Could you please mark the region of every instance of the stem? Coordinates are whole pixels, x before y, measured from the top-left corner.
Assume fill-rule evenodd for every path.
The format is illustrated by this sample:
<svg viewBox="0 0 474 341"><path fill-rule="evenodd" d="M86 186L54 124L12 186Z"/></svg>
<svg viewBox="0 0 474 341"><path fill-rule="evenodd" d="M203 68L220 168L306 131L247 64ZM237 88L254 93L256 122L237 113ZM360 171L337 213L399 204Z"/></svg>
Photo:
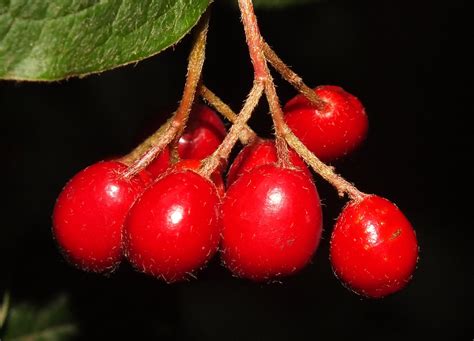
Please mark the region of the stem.
<svg viewBox="0 0 474 341"><path fill-rule="evenodd" d="M200 85L199 92L203 99L223 116L232 123L235 123L238 117L227 104L222 101L217 95L204 85ZM241 143L245 145L253 141L257 138L257 134L246 124L239 136Z"/></svg>
<svg viewBox="0 0 474 341"><path fill-rule="evenodd" d="M179 161L178 145L179 139L185 130L186 124L194 102L196 90L200 81L205 58L205 51L209 21L209 11L207 11L204 16L192 49L189 56L187 76L182 98L179 105L175 118L176 121L180 122L180 126L174 139L171 143L171 159L173 163Z"/></svg>
<svg viewBox="0 0 474 341"><path fill-rule="evenodd" d="M253 7L252 0L238 0L239 6L241 13L247 44L249 48L249 52L252 63L253 64L255 80L259 80L265 82L269 75L268 70L262 48L263 40L260 33Z"/></svg>
<svg viewBox="0 0 474 341"><path fill-rule="evenodd" d="M265 92L272 116L273 121L275 129L276 137L275 145L277 150L278 158L279 162L281 162L283 166L287 166L292 165L289 159L289 155L288 151L287 144L284 138L285 134L284 128L286 124L284 120L284 114L282 110L280 105L278 96L276 92L275 86L272 79L270 77L270 81L265 84Z"/></svg>
<svg viewBox="0 0 474 341"><path fill-rule="evenodd" d="M284 131L285 129L285 139L291 148L293 148L305 161L308 164L323 178L335 187L341 197L346 193L351 200L357 201L362 199L367 195L360 191L352 184L336 173L335 172L334 168L325 164L310 151L294 134L289 127L285 124Z"/></svg>
<svg viewBox="0 0 474 341"><path fill-rule="evenodd" d="M201 175L208 177L212 174L219 165L222 160L227 160L233 147L237 141L239 136L246 126L246 123L250 118L262 95L264 88L264 86L261 81L255 80L252 88L242 109L237 118L237 119L222 142L213 154L206 159L203 163L200 172Z"/></svg>
<svg viewBox="0 0 474 341"><path fill-rule="evenodd" d="M125 158L130 164L123 177L130 178L148 166L153 160L165 147L182 134L187 122L195 96L197 86L200 80L205 57L205 49L207 38L209 19L208 11L198 25L196 38L189 56L187 75L182 97L178 108L173 117L154 134Z"/></svg>
<svg viewBox="0 0 474 341"><path fill-rule="evenodd" d="M287 146L283 138L283 124L284 126L283 114L272 78L268 68L263 49L264 42L261 36L253 7L252 0L238 0L239 6L241 12L243 24L250 56L254 69L254 74L255 80L260 80L263 82L266 95L275 129L276 141L276 145L279 161L286 165L290 165Z"/></svg>
<svg viewBox="0 0 474 341"><path fill-rule="evenodd" d="M255 79L263 82L266 96L269 104L276 133L276 145L280 162L284 164L289 162L288 157L287 143L319 174L326 180L333 185L341 196L345 193L353 200L359 200L367 195L359 191L356 187L340 176L336 174L333 168L325 164L321 161L310 151L306 147L293 133L286 123L283 114L272 78L268 69L264 53L265 45L259 31L251 0L239 0L239 5L242 16L243 23L250 54L254 68ZM287 68L282 68L286 71L292 71ZM285 64L282 61L280 66ZM297 79L293 75L292 79ZM289 72L284 73L291 75Z"/></svg>
<svg viewBox="0 0 474 341"><path fill-rule="evenodd" d="M265 41L263 45L264 54L267 59L274 68L278 71L280 75L294 87L302 94L318 109L323 109L325 106L325 102L309 87L305 84L301 77L291 70L279 57L271 48Z"/></svg>
<svg viewBox="0 0 474 341"><path fill-rule="evenodd" d="M120 159L120 162L128 166L130 166L134 161L138 159L147 151L156 144L157 144L166 130L168 129L171 119L167 119L169 120L164 124L155 132L151 135L139 145L135 148L128 154L124 156ZM173 112L173 117L175 114Z"/></svg>

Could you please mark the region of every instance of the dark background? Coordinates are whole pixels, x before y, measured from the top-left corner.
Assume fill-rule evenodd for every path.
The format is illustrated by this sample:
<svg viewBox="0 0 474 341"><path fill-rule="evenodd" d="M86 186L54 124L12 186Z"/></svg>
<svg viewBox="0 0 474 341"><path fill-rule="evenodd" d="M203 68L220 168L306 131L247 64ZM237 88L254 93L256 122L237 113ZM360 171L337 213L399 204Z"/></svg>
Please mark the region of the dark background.
<svg viewBox="0 0 474 341"><path fill-rule="evenodd" d="M472 43L472 30L468 23L463 2L457 2L328 1L281 11L258 11L261 29L270 44L310 85L329 84L339 85L360 98L366 106L371 126L366 144L348 159L335 164L340 172L364 191L377 193L396 202L415 226L421 250L419 264L412 283L403 291L380 301L363 299L347 291L332 274L328 258L328 241L334 220L343 204L331 188L315 177L324 202L325 224L324 238L312 264L300 273L279 283L257 284L233 278L215 259L195 282L168 285L135 272L126 264L109 277L84 273L68 265L59 254L50 232L52 208L56 197L67 180L78 171L93 162L129 151L160 117L166 118L179 101L190 43L189 37L174 48L143 62L98 75L51 84L0 82L1 172L3 200L0 230L0 291L10 287L14 302L33 302L40 306L60 293L68 293L72 302L72 311L81 328L81 339L124 339L233 340L340 339L377 338L399 340L413 337L472 340L473 336L473 312L472 219L466 212L473 209L469 196L471 173L466 165L473 152L467 120L473 113L468 48ZM252 73L237 12L218 2L213 12L204 80L208 85L237 111L251 85ZM263 134L269 134L269 118L261 107L251 125ZM282 103L292 97L295 92L275 75Z"/></svg>

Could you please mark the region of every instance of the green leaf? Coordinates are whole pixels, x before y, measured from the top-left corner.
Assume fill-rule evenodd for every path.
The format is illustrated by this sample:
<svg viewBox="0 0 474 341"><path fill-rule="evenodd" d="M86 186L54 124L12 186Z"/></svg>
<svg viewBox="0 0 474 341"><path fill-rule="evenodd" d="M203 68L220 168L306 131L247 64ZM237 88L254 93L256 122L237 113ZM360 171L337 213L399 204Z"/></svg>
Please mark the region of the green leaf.
<svg viewBox="0 0 474 341"><path fill-rule="evenodd" d="M22 80L56 80L103 71L147 58L178 42L197 22L209 4L211 0L0 0L0 78Z"/></svg>
<svg viewBox="0 0 474 341"><path fill-rule="evenodd" d="M70 340L77 334L78 330L77 326L73 323L71 314L66 296L60 296L41 308L36 307L26 303L11 307L7 320L2 340L9 341L37 341L42 340L53 341Z"/></svg>

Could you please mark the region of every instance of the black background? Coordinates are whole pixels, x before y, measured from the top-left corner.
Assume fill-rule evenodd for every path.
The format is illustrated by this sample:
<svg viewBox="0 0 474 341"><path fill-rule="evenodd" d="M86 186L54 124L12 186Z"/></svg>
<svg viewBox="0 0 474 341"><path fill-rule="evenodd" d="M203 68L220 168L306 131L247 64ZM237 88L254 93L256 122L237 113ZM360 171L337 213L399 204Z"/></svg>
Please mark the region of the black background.
<svg viewBox="0 0 474 341"><path fill-rule="evenodd" d="M71 296L73 314L80 323L81 339L151 339L228 340L345 339L375 338L397 340L414 337L471 340L473 336L473 274L471 243L473 223L468 217L472 205L469 193L472 173L466 164L472 158L471 129L467 120L473 113L469 47L473 42L463 2L328 1L281 11L258 11L262 32L272 46L310 85L329 84L339 85L360 98L366 106L371 125L369 136L364 146L349 158L334 165L363 191L377 193L397 203L414 225L421 249L419 265L412 282L404 291L382 300L365 300L347 291L332 274L328 258L328 241L334 220L343 204L331 188L315 177L324 202L325 224L324 238L312 264L300 273L279 283L257 284L233 278L215 259L196 281L170 286L135 272L126 264L109 277L84 273L71 267L62 259L52 239L50 218L55 199L64 184L77 171L100 159L126 153L162 118L166 117L177 106L183 84L190 39L146 61L98 75L51 84L0 82L1 171L2 219L0 226L0 289L11 288L14 302L30 301L40 305L63 291ZM252 73L237 12L217 2L214 6L204 78L208 85L237 111L251 86ZM263 105L252 120L252 126L263 135L270 133L269 118ZM275 75L282 103L292 97L295 92Z"/></svg>

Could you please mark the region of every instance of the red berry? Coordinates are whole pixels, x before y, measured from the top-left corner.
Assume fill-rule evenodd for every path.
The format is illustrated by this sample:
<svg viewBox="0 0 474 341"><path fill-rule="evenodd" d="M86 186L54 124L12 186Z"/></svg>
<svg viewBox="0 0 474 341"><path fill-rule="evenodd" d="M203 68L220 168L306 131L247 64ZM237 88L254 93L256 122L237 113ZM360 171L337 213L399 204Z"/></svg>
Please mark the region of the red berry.
<svg viewBox="0 0 474 341"><path fill-rule="evenodd" d="M244 147L236 157L231 165L227 174L227 185L229 186L239 177L243 174L259 166L266 164L275 164L278 160L277 152L274 140L265 140L259 139L254 142ZM290 160L296 168L301 169L305 174L311 178L312 176L305 163L294 150L289 149L290 155Z"/></svg>
<svg viewBox="0 0 474 341"><path fill-rule="evenodd" d="M415 233L410 223L399 209L392 203L386 199L371 194L360 201L349 203L340 214L331 237L330 256L334 272L338 277L348 288L361 295L374 298L379 298L398 291L408 283L415 269L418 257L418 247Z"/></svg>
<svg viewBox="0 0 474 341"><path fill-rule="evenodd" d="M264 165L244 174L233 183L228 190L224 199L222 208L223 230L223 260L226 266L237 276L257 280L265 280L294 273L304 267L311 259L319 243L322 229L322 215L319 197L315 186L309 177L302 172L291 169L280 168L275 165Z"/></svg>
<svg viewBox="0 0 474 341"><path fill-rule="evenodd" d="M191 170L196 172L200 169L201 165L201 160L189 159L181 160L173 166L175 171L184 170ZM215 185L219 196L222 197L225 195L225 187L223 179L220 171L220 167L218 167L211 176L211 180Z"/></svg>
<svg viewBox="0 0 474 341"><path fill-rule="evenodd" d="M128 180L121 175L128 167L116 161L103 161L86 168L74 176L66 185L57 199L53 214L53 233L66 258L78 267L87 271L100 272L112 270L119 264L122 254L122 229L127 213L136 199L143 191L150 180L150 176L143 172L138 176Z"/></svg>
<svg viewBox="0 0 474 341"><path fill-rule="evenodd" d="M220 202L214 184L196 173L189 171L180 171L166 174L149 187L131 209L125 225L125 231L126 255L135 268L143 272L163 279L168 282L172 282L185 279L205 264L217 250L220 232L219 206Z"/></svg>
<svg viewBox="0 0 474 341"><path fill-rule="evenodd" d="M222 121L219 117L213 110L206 106L198 103L194 105L192 112L191 112L188 124L183 134L179 140L178 150L179 154L182 159L195 159L199 160L203 159L211 154L215 151L226 135L226 130Z"/></svg>
<svg viewBox="0 0 474 341"><path fill-rule="evenodd" d="M146 168L148 172L152 174L155 178L163 173L167 170L170 165L170 151L167 145L160 154L149 164L147 168Z"/></svg>
<svg viewBox="0 0 474 341"><path fill-rule="evenodd" d="M226 129L222 121L219 117L213 110L206 106L201 104L195 104L192 110L188 124L183 134L179 140L178 148L178 152L181 159L192 159L201 160L212 154L220 144L226 135ZM167 170L170 165L170 152L169 147L166 147L150 164L146 169L156 177L160 175Z"/></svg>
<svg viewBox="0 0 474 341"><path fill-rule="evenodd" d="M363 106L358 99L341 88L336 86L319 86L313 91L326 103L322 109L315 108L302 94L298 95L289 101L284 108L286 123L308 148L319 158L324 161L330 161L341 157L352 151L362 143L366 136L368 128L368 120Z"/></svg>

